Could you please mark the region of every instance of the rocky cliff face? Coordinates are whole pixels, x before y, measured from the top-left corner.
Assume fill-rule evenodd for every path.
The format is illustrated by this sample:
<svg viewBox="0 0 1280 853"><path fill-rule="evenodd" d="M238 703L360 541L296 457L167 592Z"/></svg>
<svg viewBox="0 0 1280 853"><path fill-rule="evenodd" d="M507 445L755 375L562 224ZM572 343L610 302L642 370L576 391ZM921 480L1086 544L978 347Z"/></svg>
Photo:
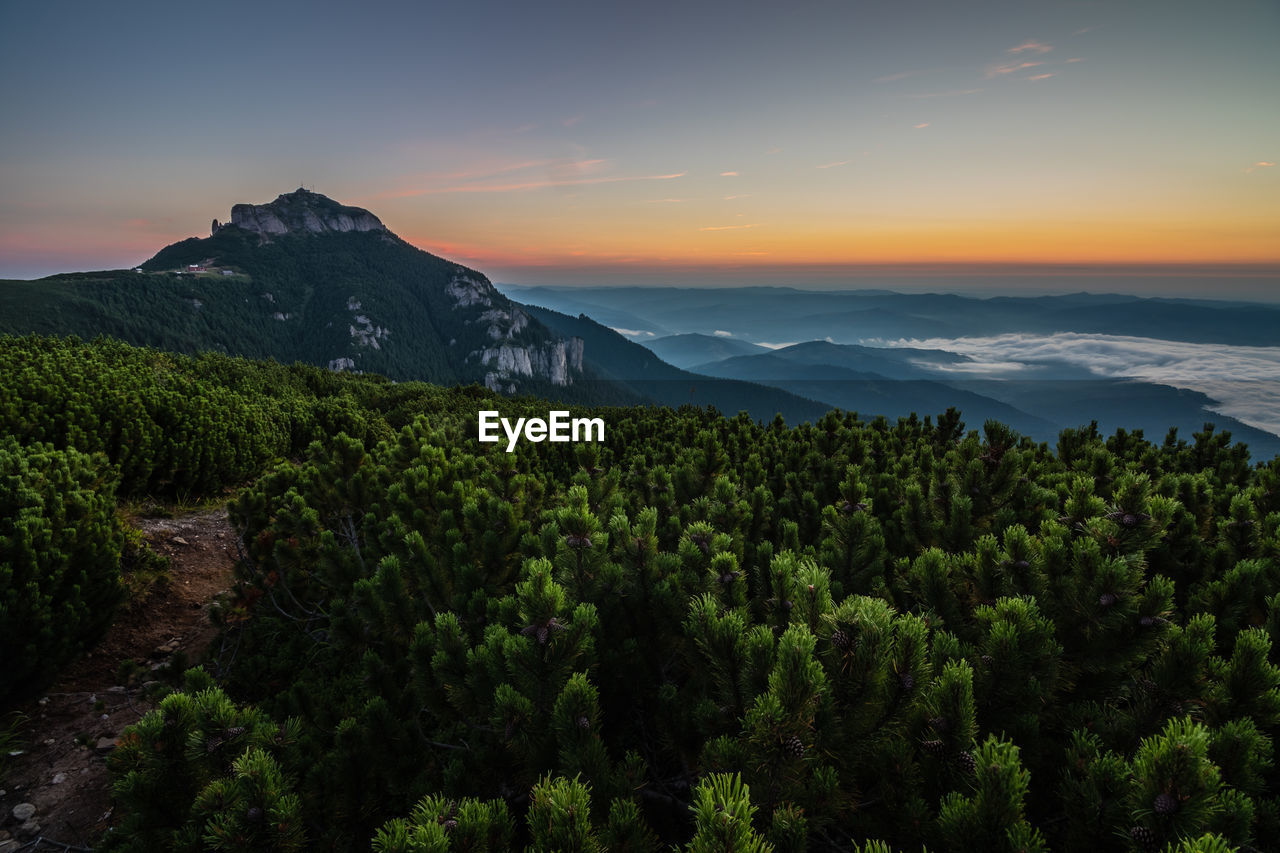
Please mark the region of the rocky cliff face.
<svg viewBox="0 0 1280 853"><path fill-rule="evenodd" d="M485 385L494 391L514 393L518 387L512 380L520 377L534 377L545 379L558 386L570 385L574 375L582 372L583 341L579 338L546 342L539 345L521 345L513 340L530 325L530 317L520 306L503 297L484 276L459 273L453 278L445 290L455 302L455 310L471 309L481 311L470 323L482 324L485 336L492 344L471 352L466 360L477 361L488 369L485 375Z"/></svg>
<svg viewBox="0 0 1280 853"><path fill-rule="evenodd" d="M342 205L322 195L299 189L293 193L283 194L267 205L237 204L232 207L230 225L267 237L293 233L307 233L389 231L374 214L361 208ZM214 221L215 233L220 226Z"/></svg>
<svg viewBox="0 0 1280 853"><path fill-rule="evenodd" d="M536 377L546 379L556 386L566 386L571 384L574 374L580 374L582 370L583 340L577 337L566 340L557 340L538 346L516 346L505 344L484 349L480 354L480 363L491 369L485 375L485 386L495 391L513 394L518 388L511 380L520 377Z"/></svg>

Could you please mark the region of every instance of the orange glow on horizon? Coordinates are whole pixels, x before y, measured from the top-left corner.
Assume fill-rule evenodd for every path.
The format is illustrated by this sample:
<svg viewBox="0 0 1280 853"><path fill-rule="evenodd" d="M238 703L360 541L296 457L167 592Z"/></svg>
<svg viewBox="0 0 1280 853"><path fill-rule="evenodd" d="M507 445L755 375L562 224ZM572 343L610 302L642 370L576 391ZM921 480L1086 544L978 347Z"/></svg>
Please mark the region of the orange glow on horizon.
<svg viewBox="0 0 1280 853"><path fill-rule="evenodd" d="M568 240L564 234L548 230L543 240L531 239L449 241L411 234L404 236L410 243L443 256L483 267L567 267L627 265L640 261L651 267L847 266L950 265L1280 265L1280 254L1267 230L1250 223L1233 228L1220 225L1211 230L1173 225L1137 233L1121 223L1086 222L1050 224L961 223L927 229L875 224L856 229L803 230L760 223L701 227L692 231L658 228L614 234L577 232Z"/></svg>

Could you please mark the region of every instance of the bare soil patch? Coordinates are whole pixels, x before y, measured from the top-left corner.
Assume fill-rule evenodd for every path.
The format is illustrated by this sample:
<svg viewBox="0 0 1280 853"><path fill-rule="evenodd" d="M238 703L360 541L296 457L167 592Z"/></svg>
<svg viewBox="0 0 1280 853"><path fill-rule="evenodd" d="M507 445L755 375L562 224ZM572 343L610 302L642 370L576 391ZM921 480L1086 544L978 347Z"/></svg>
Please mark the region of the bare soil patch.
<svg viewBox="0 0 1280 853"><path fill-rule="evenodd" d="M200 661L217 632L208 618L210 604L219 593L231 587L238 547L224 506L175 518L136 520L154 550L172 559L169 583L153 591L142 606L120 610L101 644L68 668L46 694L18 709L30 719L21 731L26 752L14 760L0 786L0 853L10 840L24 842L40 836L66 844L90 847L111 822L110 781L104 761L122 731L151 709L143 685L157 677L150 672L184 654L193 664ZM132 686L120 683L121 664L135 660L140 671ZM35 805L35 815L21 822L12 812L20 804Z"/></svg>

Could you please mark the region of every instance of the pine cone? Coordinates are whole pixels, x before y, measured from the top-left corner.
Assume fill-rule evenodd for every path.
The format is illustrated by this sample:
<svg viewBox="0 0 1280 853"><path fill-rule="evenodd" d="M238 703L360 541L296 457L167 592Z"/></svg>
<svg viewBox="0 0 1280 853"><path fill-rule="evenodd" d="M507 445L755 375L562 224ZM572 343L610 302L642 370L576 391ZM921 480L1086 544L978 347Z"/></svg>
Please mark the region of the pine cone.
<svg viewBox="0 0 1280 853"><path fill-rule="evenodd" d="M264 813L263 809L257 806L255 806L248 809L246 813L246 820L250 823L260 823L264 818Z"/></svg>
<svg viewBox="0 0 1280 853"><path fill-rule="evenodd" d="M797 759L802 758L805 752L805 748L801 739L797 736L793 735L783 741L782 746L784 753L793 758Z"/></svg>
<svg viewBox="0 0 1280 853"><path fill-rule="evenodd" d="M446 835L457 829L458 824L457 820L451 818L444 821L442 825Z"/></svg>
<svg viewBox="0 0 1280 853"><path fill-rule="evenodd" d="M851 639L847 633L841 629L837 629L831 636L831 642L833 646L842 651L848 651L851 645Z"/></svg>
<svg viewBox="0 0 1280 853"><path fill-rule="evenodd" d="M1157 848L1157 840L1156 836L1149 828L1140 825L1132 826L1129 832L1130 836L1140 849L1147 851L1155 851Z"/></svg>
<svg viewBox="0 0 1280 853"><path fill-rule="evenodd" d="M1108 592L1100 595L1098 601L1099 605L1104 608L1109 608L1115 605L1118 600L1117 596Z"/></svg>
<svg viewBox="0 0 1280 853"><path fill-rule="evenodd" d="M944 742L938 739L929 739L921 742L921 748L926 752L935 757L941 758L945 754L946 750Z"/></svg>
<svg viewBox="0 0 1280 853"><path fill-rule="evenodd" d="M585 730L589 730L591 726L591 722L587 716L584 715L577 718L576 723L579 729Z"/></svg>
<svg viewBox="0 0 1280 853"><path fill-rule="evenodd" d="M910 673L901 673L899 676L899 680L901 687L904 692L909 692L913 690L915 685L915 681L913 675Z"/></svg>
<svg viewBox="0 0 1280 853"><path fill-rule="evenodd" d="M1153 803L1153 809L1157 815L1168 816L1177 812L1180 807L1179 800L1171 794L1165 792L1156 796Z"/></svg>
<svg viewBox="0 0 1280 853"><path fill-rule="evenodd" d="M976 762L972 753L966 750L958 753L955 758L956 766L967 775L975 775L976 771Z"/></svg>

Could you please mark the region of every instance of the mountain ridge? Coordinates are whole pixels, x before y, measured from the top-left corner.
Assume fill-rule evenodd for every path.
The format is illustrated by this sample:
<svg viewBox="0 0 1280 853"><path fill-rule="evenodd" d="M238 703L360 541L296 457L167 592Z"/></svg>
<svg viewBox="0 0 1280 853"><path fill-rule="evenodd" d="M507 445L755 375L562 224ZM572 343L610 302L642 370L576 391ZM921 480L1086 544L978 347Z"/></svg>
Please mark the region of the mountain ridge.
<svg viewBox="0 0 1280 853"><path fill-rule="evenodd" d="M562 339L530 317L519 304L500 294L483 273L423 251L395 235L373 213L301 188L264 204L234 204L230 223L214 221L209 236L188 238L165 247L133 270L49 277L36 283L8 281L0 290L0 332L74 334L88 338L104 333L136 345L151 345L183 352L209 350L288 362L299 361L341 370L379 373L398 380L423 380L446 384L475 382L504 393L548 393L569 387L583 372L582 342Z"/></svg>

